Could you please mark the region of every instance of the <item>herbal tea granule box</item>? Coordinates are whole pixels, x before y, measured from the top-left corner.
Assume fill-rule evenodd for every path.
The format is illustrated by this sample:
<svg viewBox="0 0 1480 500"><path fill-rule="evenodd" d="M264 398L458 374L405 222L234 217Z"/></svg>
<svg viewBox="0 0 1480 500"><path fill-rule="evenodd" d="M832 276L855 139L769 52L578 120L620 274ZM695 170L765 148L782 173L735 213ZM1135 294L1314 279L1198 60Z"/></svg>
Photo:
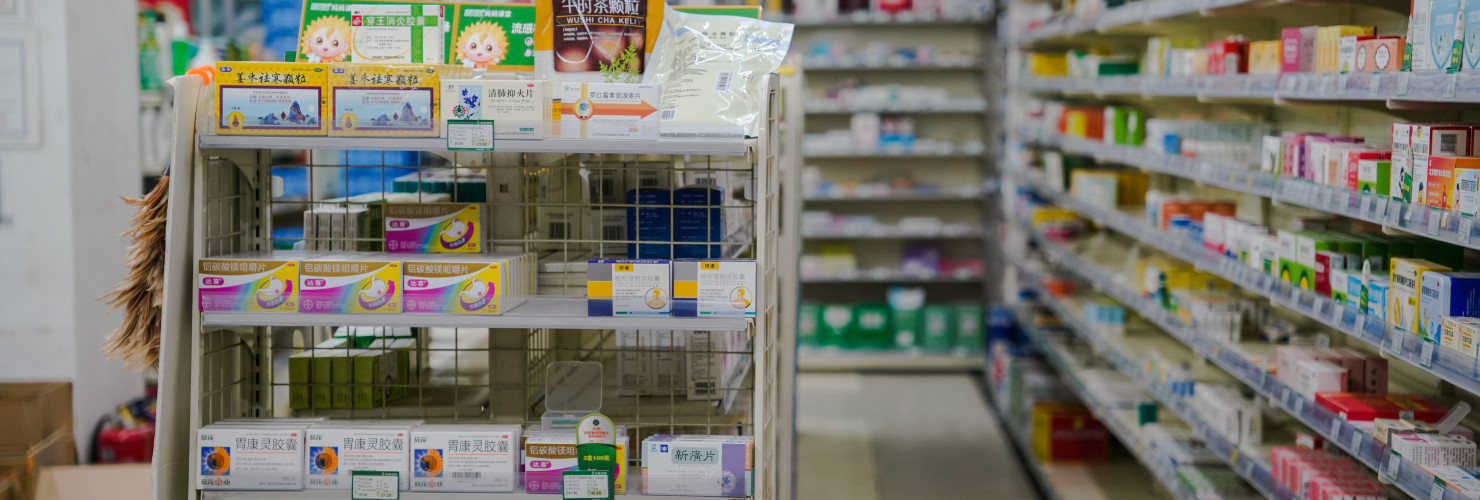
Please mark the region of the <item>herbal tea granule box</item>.
<svg viewBox="0 0 1480 500"><path fill-rule="evenodd" d="M588 261L587 274L588 316L653 315L669 315L672 307L671 277L672 267L671 261L655 259L593 259Z"/></svg>
<svg viewBox="0 0 1480 500"><path fill-rule="evenodd" d="M428 65L404 65L340 63L330 66L329 86L330 104L335 119L329 130L330 136L417 137L439 137L441 129L438 95L440 91L439 77L435 67Z"/></svg>
<svg viewBox="0 0 1480 500"><path fill-rule="evenodd" d="M754 440L751 436L655 435L643 440L642 467L642 493L646 495L686 495L742 497L752 495L752 472Z"/></svg>
<svg viewBox="0 0 1480 500"><path fill-rule="evenodd" d="M755 261L750 259L718 259L714 260L678 260L673 262L674 305L672 311L674 316L688 317L733 315L740 316L755 316L757 267Z"/></svg>
<svg viewBox="0 0 1480 500"><path fill-rule="evenodd" d="M360 0L317 0L303 3L299 48L300 58L313 62L399 63L404 64L441 64L447 61L449 26L454 15L449 4L406 2L367 2Z"/></svg>
<svg viewBox="0 0 1480 500"><path fill-rule="evenodd" d="M560 102L559 130L562 138L638 139L657 140L659 131L659 113L655 107L660 101L661 85L562 82L559 94Z"/></svg>
<svg viewBox="0 0 1480 500"><path fill-rule="evenodd" d="M301 264L302 289L300 312L333 313L400 313L402 309L401 263L396 261L372 260L379 254L346 254L305 260Z"/></svg>
<svg viewBox="0 0 1480 500"><path fill-rule="evenodd" d="M403 269L405 313L476 314L499 315L503 313L504 298L509 294L507 272L508 261L501 259L483 259L479 260L406 260Z"/></svg>
<svg viewBox="0 0 1480 500"><path fill-rule="evenodd" d="M1420 328L1425 339L1435 342L1440 341L1445 317L1471 317L1480 316L1480 273L1434 272L1424 272L1420 279L1421 292L1419 302Z"/></svg>
<svg viewBox="0 0 1480 500"><path fill-rule="evenodd" d="M531 81L519 80L444 80L441 84L441 112L443 134L447 120L493 120L495 138L528 139L545 139L549 133L550 101L549 82L544 80Z"/></svg>
<svg viewBox="0 0 1480 500"><path fill-rule="evenodd" d="M269 422L260 424L213 424L201 428L196 432L198 452L196 456L196 488L203 490L299 490L304 488L305 454L304 438L306 425L301 423Z"/></svg>
<svg viewBox="0 0 1480 500"><path fill-rule="evenodd" d="M1390 289L1387 294L1389 302L1387 316L1398 330L1421 335L1423 331L1419 319L1419 302L1422 275L1428 272L1444 272L1452 269L1423 259L1403 258L1393 258L1390 268Z"/></svg>
<svg viewBox="0 0 1480 500"><path fill-rule="evenodd" d="M479 253L482 247L482 205L475 203L439 203L435 204L387 204L385 210L385 234L386 252L435 253Z"/></svg>
<svg viewBox="0 0 1480 500"><path fill-rule="evenodd" d="M521 427L516 425L425 425L413 429L411 435L412 473L411 491L482 492L513 492L519 482Z"/></svg>
<svg viewBox="0 0 1480 500"><path fill-rule="evenodd" d="M408 491L411 481L410 450L410 434L416 424L401 422L347 422L314 425L307 430L307 490L349 490L353 471L389 471L399 473L400 491Z"/></svg>
<svg viewBox="0 0 1480 500"><path fill-rule="evenodd" d="M275 258L270 254L239 254L198 260L199 283L198 302L199 310L206 312L297 312L299 308L299 263L297 259Z"/></svg>
<svg viewBox="0 0 1480 500"><path fill-rule="evenodd" d="M495 72L534 72L533 46L534 42L533 35L536 19L536 5L464 3L450 7L456 12L455 23L452 27L452 42L447 63L475 70ZM549 100L541 107L548 116L549 110Z"/></svg>
<svg viewBox="0 0 1480 500"><path fill-rule="evenodd" d="M223 135L274 135L321 136L326 134L327 86L327 66L322 64L262 62L222 62L216 64L216 133Z"/></svg>

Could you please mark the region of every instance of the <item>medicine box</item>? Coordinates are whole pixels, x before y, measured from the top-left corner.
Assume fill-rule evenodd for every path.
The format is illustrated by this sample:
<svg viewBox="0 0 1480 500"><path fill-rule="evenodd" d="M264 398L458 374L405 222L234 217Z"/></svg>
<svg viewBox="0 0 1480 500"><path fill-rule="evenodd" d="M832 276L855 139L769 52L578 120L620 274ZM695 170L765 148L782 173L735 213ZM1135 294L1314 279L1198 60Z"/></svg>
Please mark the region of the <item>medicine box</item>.
<svg viewBox="0 0 1480 500"><path fill-rule="evenodd" d="M1475 359L1475 334L1480 332L1480 318L1450 316L1452 317L1443 317L1439 342L1440 347L1462 354L1465 359Z"/></svg>
<svg viewBox="0 0 1480 500"><path fill-rule="evenodd" d="M1480 69L1480 3L1474 2L1465 2L1463 15L1456 23L1456 32L1455 37L1456 45L1462 45L1462 54L1459 58L1459 71L1467 71Z"/></svg>
<svg viewBox="0 0 1480 500"><path fill-rule="evenodd" d="M300 30L302 40L298 51L308 62L324 62L441 64L447 61L448 26L454 16L448 4L404 2L367 2L359 0L315 0L304 5Z"/></svg>
<svg viewBox="0 0 1480 500"><path fill-rule="evenodd" d="M411 491L479 492L500 493L514 492L519 483L521 426L515 425L424 425L411 430L412 474Z"/></svg>
<svg viewBox="0 0 1480 500"><path fill-rule="evenodd" d="M412 378L420 372L420 358L417 352L418 344L416 338L399 338L390 337L374 339L365 348L372 352L383 352L393 354L396 358L395 387L389 387L387 397L392 400L404 398L416 392L413 385L417 382Z"/></svg>
<svg viewBox="0 0 1480 500"><path fill-rule="evenodd" d="M1393 134L1391 148L1393 156L1390 171L1391 175L1389 196L1394 199L1410 202L1414 201L1413 193L1412 140L1413 124L1405 123L1393 123L1392 128Z"/></svg>
<svg viewBox="0 0 1480 500"><path fill-rule="evenodd" d="M1390 181L1392 160L1388 159L1362 159L1358 162L1356 191L1363 193L1378 194L1387 196L1391 189Z"/></svg>
<svg viewBox="0 0 1480 500"><path fill-rule="evenodd" d="M1325 408L1350 422L1367 422L1379 418L1403 418L1436 424L1448 411L1449 409L1418 396L1398 394L1321 393L1316 395L1315 402Z"/></svg>
<svg viewBox="0 0 1480 500"><path fill-rule="evenodd" d="M494 120L494 134L496 138L518 139L542 139L548 137L550 125L550 101L549 82L544 80L443 80L441 84L441 102L442 134L447 120Z"/></svg>
<svg viewBox="0 0 1480 500"><path fill-rule="evenodd" d="M1405 45L1405 39L1401 37L1376 37L1357 41L1356 53L1354 57L1357 67L1356 71L1362 73L1385 72L1399 71L1401 67Z"/></svg>
<svg viewBox="0 0 1480 500"><path fill-rule="evenodd" d="M1297 363L1297 390L1303 397L1313 400L1317 393L1330 392L1346 392L1348 383L1347 369L1327 362L1314 360L1305 360Z"/></svg>
<svg viewBox="0 0 1480 500"><path fill-rule="evenodd" d="M588 138L657 140L659 131L659 114L654 106L660 101L661 86L655 85L633 84L562 82L559 95L560 101L560 136L564 138Z"/></svg>
<svg viewBox="0 0 1480 500"><path fill-rule="evenodd" d="M338 63L330 65L329 88L330 106L334 120L328 134L332 136L417 137L436 137L440 135L439 76L435 67L428 65L407 65Z"/></svg>
<svg viewBox="0 0 1480 500"><path fill-rule="evenodd" d="M1282 155L1282 150L1281 137L1276 135L1264 136L1262 142L1262 149L1260 171L1264 172L1277 174L1281 172L1281 167L1280 163Z"/></svg>
<svg viewBox="0 0 1480 500"><path fill-rule="evenodd" d="M483 222L482 215L482 203L437 203L433 204L390 204L386 206L385 227L386 252L435 253L478 253L482 251Z"/></svg>
<svg viewBox="0 0 1480 500"><path fill-rule="evenodd" d="M756 308L756 291L757 267L754 259L718 259L714 260L673 260L674 302L672 312L674 316L691 317L718 316L754 316Z"/></svg>
<svg viewBox="0 0 1480 500"><path fill-rule="evenodd" d="M1282 43L1279 39L1270 41L1260 41L1250 42L1249 47L1248 73L1268 75L1279 74L1281 66L1281 47Z"/></svg>
<svg viewBox="0 0 1480 500"><path fill-rule="evenodd" d="M536 20L536 7L532 5L462 3L451 6L456 13L450 34L452 38L447 63L478 71L507 72L534 72L533 37L527 36L533 33ZM540 107L548 118L550 104L548 100Z"/></svg>
<svg viewBox="0 0 1480 500"><path fill-rule="evenodd" d="M577 470L576 436L574 432L532 432L524 439L522 455L525 491L529 493L561 493L561 472L568 470Z"/></svg>
<svg viewBox="0 0 1480 500"><path fill-rule="evenodd" d="M317 424L307 430L307 490L350 490L353 471L386 471L398 473L400 491L408 491L411 483L410 446L410 435L415 423L399 421L358 421Z"/></svg>
<svg viewBox="0 0 1480 500"><path fill-rule="evenodd" d="M1316 71L1316 44L1318 27L1314 26L1283 28L1281 34L1281 73L1307 73Z"/></svg>
<svg viewBox="0 0 1480 500"><path fill-rule="evenodd" d="M1423 337L1432 342L1440 341L1444 317L1473 317L1480 316L1480 273L1434 272L1424 272L1421 276L1421 293L1419 307Z"/></svg>
<svg viewBox="0 0 1480 500"><path fill-rule="evenodd" d="M752 466L754 458L754 438L748 436L655 435L643 440L642 467L642 493L646 495L687 495L745 497L753 494Z"/></svg>
<svg viewBox="0 0 1480 500"><path fill-rule="evenodd" d="M1364 36L1372 36L1376 28L1369 26L1336 25L1319 27L1317 31L1316 64L1315 72L1320 73L1337 73L1341 68L1340 54L1343 37ZM1353 54L1355 47L1355 40L1350 45Z"/></svg>
<svg viewBox="0 0 1480 500"><path fill-rule="evenodd" d="M1408 49L1411 53L1410 67L1413 72L1458 70L1458 53L1454 52L1456 42L1462 43L1456 35L1464 23L1463 0L1413 1L1407 40Z"/></svg>
<svg viewBox="0 0 1480 500"><path fill-rule="evenodd" d="M1464 156L1470 154L1470 137L1471 131L1469 125L1438 125L1421 124L1412 126L1411 153L1413 174L1413 203L1427 202L1428 170L1431 156Z"/></svg>
<svg viewBox="0 0 1480 500"><path fill-rule="evenodd" d="M652 315L670 315L672 307L672 261L656 259L592 259L587 262L587 274L588 316Z"/></svg>
<svg viewBox="0 0 1480 500"><path fill-rule="evenodd" d="M418 259L405 261L403 268L404 312L409 313L469 314L501 315L505 310L504 303L509 295L507 273L511 272L507 259L479 258L470 256L443 260Z"/></svg>
<svg viewBox="0 0 1480 500"><path fill-rule="evenodd" d="M1421 433L1394 433L1389 438L1391 450L1399 454L1407 462L1421 466L1475 466L1476 454L1476 444L1467 439L1453 435Z"/></svg>
<svg viewBox="0 0 1480 500"><path fill-rule="evenodd" d="M216 133L223 135L275 135L320 136L326 134L327 86L327 66L322 64L261 62L221 62L216 64Z"/></svg>
<svg viewBox="0 0 1480 500"><path fill-rule="evenodd" d="M261 253L257 254L238 254L198 260L198 305L201 312L297 312L299 308L299 264L296 258L275 258L272 254Z"/></svg>
<svg viewBox="0 0 1480 500"><path fill-rule="evenodd" d="M1421 279L1425 273L1437 271L1441 272L1450 271L1450 268L1422 259L1404 258L1394 258L1391 263L1390 274L1391 289L1389 295L1388 316L1392 324L1401 331L1422 335L1423 331L1419 317Z"/></svg>
<svg viewBox="0 0 1480 500"><path fill-rule="evenodd" d="M1342 36L1338 43L1337 61L1338 67L1337 73L1351 73L1356 71L1360 64L1357 58L1357 49L1361 41L1374 39L1376 37L1370 36Z"/></svg>
<svg viewBox="0 0 1480 500"><path fill-rule="evenodd" d="M1480 178L1480 157L1440 155L1430 155L1428 166L1428 183L1426 201L1427 206L1449 210L1459 209L1461 194L1467 192L1469 196L1465 204L1471 207L1471 213L1474 213L1474 206L1480 202L1475 199L1475 181ZM1467 181L1467 189L1461 189L1461 180Z"/></svg>
<svg viewBox="0 0 1480 500"><path fill-rule="evenodd" d="M369 259L381 258L379 254L336 254L331 256L319 257L301 262L302 286L300 312L311 313L400 313L402 309L401 262Z"/></svg>
<svg viewBox="0 0 1480 500"><path fill-rule="evenodd" d="M195 455L196 488L202 490L300 490L304 488L305 454L304 438L306 425L299 423L275 422L269 424L215 424L202 427L196 433L198 451Z"/></svg>

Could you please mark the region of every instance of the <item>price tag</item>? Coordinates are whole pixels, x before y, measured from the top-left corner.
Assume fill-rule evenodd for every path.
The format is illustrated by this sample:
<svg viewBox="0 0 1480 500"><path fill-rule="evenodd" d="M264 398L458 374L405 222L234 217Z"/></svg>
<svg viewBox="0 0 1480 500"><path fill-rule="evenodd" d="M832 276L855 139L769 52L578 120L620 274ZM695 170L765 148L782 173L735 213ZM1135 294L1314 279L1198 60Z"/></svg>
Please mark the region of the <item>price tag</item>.
<svg viewBox="0 0 1480 500"><path fill-rule="evenodd" d="M1299 395L1295 395L1292 408L1292 413L1298 417L1300 416L1303 409L1304 398Z"/></svg>
<svg viewBox="0 0 1480 500"><path fill-rule="evenodd" d="M1391 451L1389 457L1383 470L1383 474L1391 481L1396 481L1402 461L1401 456L1395 451Z"/></svg>
<svg viewBox="0 0 1480 500"><path fill-rule="evenodd" d="M610 475L608 471L600 470L567 470L562 473L561 479L563 500L593 499L607 499L612 497Z"/></svg>
<svg viewBox="0 0 1480 500"><path fill-rule="evenodd" d="M1460 215L1457 231L1458 241L1463 244L1469 244L1473 227L1473 216Z"/></svg>
<svg viewBox="0 0 1480 500"><path fill-rule="evenodd" d="M1341 425L1341 419L1333 416L1331 423L1329 434L1333 440L1339 437L1340 433Z"/></svg>
<svg viewBox="0 0 1480 500"><path fill-rule="evenodd" d="M1337 76L1336 88L1339 93L1344 94L1348 86L1349 82L1349 74L1341 74Z"/></svg>
<svg viewBox="0 0 1480 500"><path fill-rule="evenodd" d="M1435 476L1433 484L1429 492L1428 499L1431 500L1442 500L1446 489L1447 489L1447 484L1441 479Z"/></svg>
<svg viewBox="0 0 1480 500"><path fill-rule="evenodd" d="M494 137L495 124L494 120L448 120L446 128L446 148L451 151L483 151L490 152L494 151L495 143Z"/></svg>
<svg viewBox="0 0 1480 500"><path fill-rule="evenodd" d="M1398 72L1398 85L1397 94L1401 96L1406 94L1409 91L1412 72Z"/></svg>
<svg viewBox="0 0 1480 500"><path fill-rule="evenodd" d="M352 471L351 500L398 500L400 490L399 473L392 471Z"/></svg>
<svg viewBox="0 0 1480 500"><path fill-rule="evenodd" d="M1381 75L1374 74L1369 76L1368 95L1374 97L1380 93L1381 79Z"/></svg>
<svg viewBox="0 0 1480 500"><path fill-rule="evenodd" d="M1283 387L1281 395L1281 406L1288 407L1290 406L1290 397L1292 393L1288 387Z"/></svg>
<svg viewBox="0 0 1480 500"><path fill-rule="evenodd" d="M1438 343L1426 340L1422 342L1420 357L1420 365L1425 368L1431 368L1437 353L1435 347Z"/></svg>
<svg viewBox="0 0 1480 500"><path fill-rule="evenodd" d="M1350 443L1351 454L1354 456L1360 456L1363 447L1366 441L1365 436L1360 429L1354 428Z"/></svg>
<svg viewBox="0 0 1480 500"><path fill-rule="evenodd" d="M1401 356L1403 349L1403 340L1404 334L1395 330L1389 330L1386 340L1387 348L1390 354Z"/></svg>
<svg viewBox="0 0 1480 500"><path fill-rule="evenodd" d="M1239 449L1236 444L1232 450L1230 454L1229 461L1228 459L1229 464L1237 464L1237 460L1239 456Z"/></svg>
<svg viewBox="0 0 1480 500"><path fill-rule="evenodd" d="M1438 236L1441 225L1442 213L1439 209L1434 209L1430 211L1427 223L1427 231L1430 237L1434 237Z"/></svg>
<svg viewBox="0 0 1480 500"><path fill-rule="evenodd" d="M1458 83L1458 73L1455 73L1448 76L1448 80L1442 91L1442 97L1446 99L1453 99L1456 95Z"/></svg>

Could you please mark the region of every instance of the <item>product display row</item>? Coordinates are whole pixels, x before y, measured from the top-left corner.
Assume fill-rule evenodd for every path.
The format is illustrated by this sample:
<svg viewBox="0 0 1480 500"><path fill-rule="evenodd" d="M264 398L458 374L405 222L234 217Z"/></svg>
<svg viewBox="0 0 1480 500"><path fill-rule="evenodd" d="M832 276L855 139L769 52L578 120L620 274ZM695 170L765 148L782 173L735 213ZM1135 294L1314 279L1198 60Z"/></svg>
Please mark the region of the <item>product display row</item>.
<svg viewBox="0 0 1480 500"><path fill-rule="evenodd" d="M897 266L859 269L853 246L841 243L829 243L824 245L820 255L804 254L801 258L801 276L804 281L848 280L887 280L891 279L914 280L971 280L979 278L985 271L984 263L978 258L955 258L943 257L941 246L934 244L906 244Z"/></svg>
<svg viewBox="0 0 1480 500"><path fill-rule="evenodd" d="M218 422L198 429L197 486L203 490L249 491L350 490L361 492L361 475L390 476L390 498L398 491L508 493L516 490L581 498L604 498L627 493L629 455L641 455L640 492L646 495L745 496L752 494L753 438L746 436L694 435L652 435L642 440L640 452L632 450L625 427L612 428L605 416L598 413L585 417L578 428L525 429L517 425L425 425L418 421L333 421L318 419L243 419ZM565 491L579 486L582 492ZM588 487L600 495L587 494Z"/></svg>
<svg viewBox="0 0 1480 500"><path fill-rule="evenodd" d="M799 345L809 349L878 350L896 350L973 355L981 351L984 345L983 310L978 304L932 304L927 302L927 293L921 288L896 287L889 290L887 303L833 304L803 303L800 308Z"/></svg>

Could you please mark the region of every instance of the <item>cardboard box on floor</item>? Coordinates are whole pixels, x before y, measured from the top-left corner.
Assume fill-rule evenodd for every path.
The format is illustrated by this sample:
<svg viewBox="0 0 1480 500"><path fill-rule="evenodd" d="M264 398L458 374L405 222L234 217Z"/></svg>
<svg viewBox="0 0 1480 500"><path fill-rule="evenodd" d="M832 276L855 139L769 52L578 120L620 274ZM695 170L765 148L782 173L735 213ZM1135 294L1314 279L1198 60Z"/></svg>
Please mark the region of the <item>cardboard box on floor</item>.
<svg viewBox="0 0 1480 500"><path fill-rule="evenodd" d="M30 499L34 491L39 472L43 467L76 464L76 446L69 426L54 432L51 436L28 448L0 448L0 480L8 480L15 484L16 496L18 500ZM0 500L6 500L1 495Z"/></svg>
<svg viewBox="0 0 1480 500"><path fill-rule="evenodd" d="M35 493L35 500L70 500L93 499L124 500L153 500L150 464L118 464L113 465L45 467L41 469Z"/></svg>
<svg viewBox="0 0 1480 500"><path fill-rule="evenodd" d="M27 448L49 438L58 430L70 427L72 420L72 390L69 382L39 382L35 383L0 383L0 430L0 448Z"/></svg>

